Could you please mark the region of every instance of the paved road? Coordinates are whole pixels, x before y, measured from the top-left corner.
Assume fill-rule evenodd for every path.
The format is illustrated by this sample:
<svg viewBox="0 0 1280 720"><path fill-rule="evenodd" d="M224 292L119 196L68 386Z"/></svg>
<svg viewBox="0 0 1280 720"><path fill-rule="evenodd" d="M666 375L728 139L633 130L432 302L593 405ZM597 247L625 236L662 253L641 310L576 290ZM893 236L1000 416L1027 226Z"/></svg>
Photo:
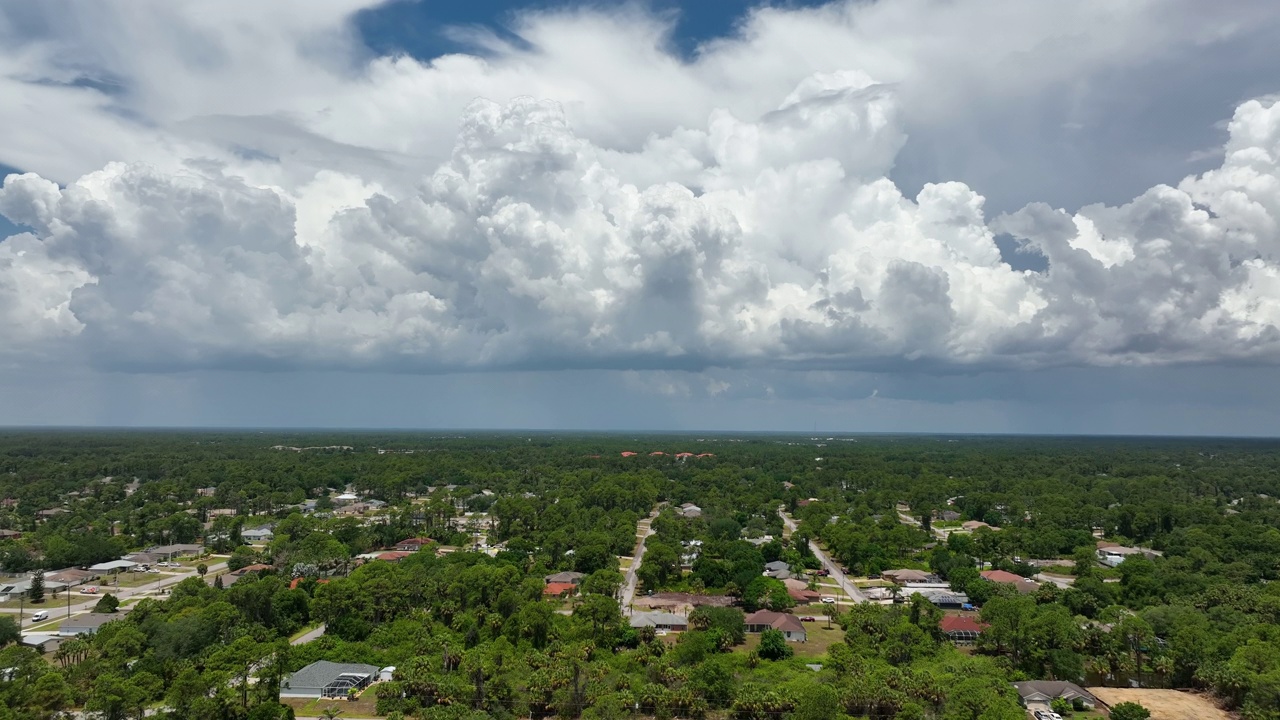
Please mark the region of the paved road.
<svg viewBox="0 0 1280 720"><path fill-rule="evenodd" d="M905 512L898 510L897 512L900 522L922 528L922 523L917 519ZM948 531L935 527L931 527L932 534L940 540L946 541L948 537Z"/></svg>
<svg viewBox="0 0 1280 720"><path fill-rule="evenodd" d="M298 646L312 641L320 637L324 634L326 628L326 624L321 624L316 628L297 638L291 641L290 645Z"/></svg>
<svg viewBox="0 0 1280 720"><path fill-rule="evenodd" d="M641 564L646 548L645 544L648 537L655 533L651 528L652 520L657 517L665 503L661 503L653 509L648 517L637 522L637 546L631 563L625 576L625 582L621 592L619 603L623 614L629 616L632 612L632 606L638 581L637 571Z"/></svg>
<svg viewBox="0 0 1280 720"><path fill-rule="evenodd" d="M99 588L99 594L82 594L73 588L71 594L70 612L68 614L67 597L61 593L56 601L49 594L49 599L40 606L33 606L29 604L23 609L24 621L21 629L26 632L39 632L42 628L49 627L66 619L69 615L75 615L91 611L104 594L112 594L122 601L130 598L149 597L165 597L157 594L158 590L171 587L190 577L197 576L193 568L183 570L174 574L160 573L157 580L138 587L116 587L106 584L90 583L85 586L94 586ZM226 569L225 561L209 564L205 582L212 583L214 575L220 573ZM30 615L37 610L49 611L50 616L49 620L37 623L30 622ZM0 608L0 612L18 615L20 608Z"/></svg>
<svg viewBox="0 0 1280 720"><path fill-rule="evenodd" d="M1037 573L1032 579L1041 583L1051 583L1062 589L1066 589L1072 587L1075 578L1070 577L1041 573Z"/></svg>
<svg viewBox="0 0 1280 720"><path fill-rule="evenodd" d="M815 541L810 540L809 545L810 549L828 572L831 579L835 580L838 585L854 603L865 603L870 602L846 576L838 564L833 561ZM785 530L794 533L798 524L779 506L778 513L784 523Z"/></svg>

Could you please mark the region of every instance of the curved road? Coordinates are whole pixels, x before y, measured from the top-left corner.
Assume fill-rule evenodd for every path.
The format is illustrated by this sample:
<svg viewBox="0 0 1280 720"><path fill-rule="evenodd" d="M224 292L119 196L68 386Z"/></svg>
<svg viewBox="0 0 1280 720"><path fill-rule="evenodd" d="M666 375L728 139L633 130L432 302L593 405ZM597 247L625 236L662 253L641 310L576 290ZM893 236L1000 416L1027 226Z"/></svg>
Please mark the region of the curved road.
<svg viewBox="0 0 1280 720"><path fill-rule="evenodd" d="M809 548L829 573L829 577L835 580L839 586L854 603L865 603L870 602L846 576L838 564L833 561L818 545L815 541L809 540ZM798 524L779 506L778 513L789 533L795 533Z"/></svg>

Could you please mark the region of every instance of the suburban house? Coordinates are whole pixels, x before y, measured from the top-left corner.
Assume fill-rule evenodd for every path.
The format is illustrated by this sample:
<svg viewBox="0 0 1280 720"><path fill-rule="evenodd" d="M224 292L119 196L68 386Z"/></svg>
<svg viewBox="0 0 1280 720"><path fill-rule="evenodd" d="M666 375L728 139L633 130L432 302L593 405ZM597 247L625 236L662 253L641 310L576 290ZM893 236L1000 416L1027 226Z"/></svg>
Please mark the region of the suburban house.
<svg viewBox="0 0 1280 720"><path fill-rule="evenodd" d="M805 581L795 578L789 578L783 581L787 589L788 595L798 604L806 604L817 602L821 599L820 593L810 589Z"/></svg>
<svg viewBox="0 0 1280 720"><path fill-rule="evenodd" d="M126 612L119 612L115 613L87 613L65 620L60 624L58 632L61 636L94 634L106 623L123 618Z"/></svg>
<svg viewBox="0 0 1280 720"><path fill-rule="evenodd" d="M881 577L898 585L904 585L908 583L920 583L927 582L931 579L938 579L925 571L910 569L895 569L881 572Z"/></svg>
<svg viewBox="0 0 1280 720"><path fill-rule="evenodd" d="M981 577L989 581L1004 584L1013 585L1019 593L1026 594L1030 594L1035 592L1039 589L1039 585L1033 581L1003 570L987 570L980 573Z"/></svg>
<svg viewBox="0 0 1280 720"><path fill-rule="evenodd" d="M1021 704L1030 711L1049 711L1052 700L1059 698L1073 703L1078 697L1088 709L1097 706L1098 700L1085 690L1074 683L1062 681L1025 681L1011 683L1019 695Z"/></svg>
<svg viewBox="0 0 1280 720"><path fill-rule="evenodd" d="M160 556L167 561L171 561L179 557L197 556L204 552L204 546L197 544L174 544L151 547L145 551L151 555Z"/></svg>
<svg viewBox="0 0 1280 720"><path fill-rule="evenodd" d="M547 597L566 597L576 595L578 591L578 586L573 583L551 582L546 584L543 591L543 595Z"/></svg>
<svg viewBox="0 0 1280 720"><path fill-rule="evenodd" d="M409 557L414 553L403 551L388 551L376 555L374 559L390 562L398 562L403 559Z"/></svg>
<svg viewBox="0 0 1280 720"><path fill-rule="evenodd" d="M980 528L985 528L993 530L997 530L998 529L984 522L975 520L963 522L961 528L967 531L975 531Z"/></svg>
<svg viewBox="0 0 1280 720"><path fill-rule="evenodd" d="M150 565L167 560L164 556L143 552L136 552L125 555L122 559L142 565Z"/></svg>
<svg viewBox="0 0 1280 720"><path fill-rule="evenodd" d="M703 511L700 507L692 503L684 503L676 510L680 515L686 518L696 518L701 516Z"/></svg>
<svg viewBox="0 0 1280 720"><path fill-rule="evenodd" d="M260 527L242 530L241 535L242 539L250 543L262 543L269 542L274 538L272 529L268 526Z"/></svg>
<svg viewBox="0 0 1280 720"><path fill-rule="evenodd" d="M87 570L82 570L78 568L72 567L45 574L46 588L49 582L53 582L64 583L67 587L80 585L95 579L98 577L97 573Z"/></svg>
<svg viewBox="0 0 1280 720"><path fill-rule="evenodd" d="M400 552L416 552L435 542L429 538L415 537L403 540L397 543L394 549Z"/></svg>
<svg viewBox="0 0 1280 720"><path fill-rule="evenodd" d="M1150 559L1161 556L1160 552L1144 548L1128 547L1105 541L1098 541L1096 553L1099 562L1110 567L1116 567L1130 557L1139 556L1144 556Z"/></svg>
<svg viewBox="0 0 1280 720"><path fill-rule="evenodd" d="M51 508L38 511L36 512L37 520L45 520L63 514L70 512L64 508Z"/></svg>
<svg viewBox="0 0 1280 720"><path fill-rule="evenodd" d="M545 576L544 581L548 584L566 584L579 585L585 576L583 573L572 571L564 571Z"/></svg>
<svg viewBox="0 0 1280 720"><path fill-rule="evenodd" d="M912 588L904 592L908 595L920 595L936 606L943 609L961 609L970 602L966 594L952 591L947 589L931 588Z"/></svg>
<svg viewBox="0 0 1280 720"><path fill-rule="evenodd" d="M940 629L954 644L972 644L987 626L970 616L944 615L940 621Z"/></svg>
<svg viewBox="0 0 1280 720"><path fill-rule="evenodd" d="M56 635L46 634L27 634L21 636L20 644L29 647L33 648L42 654L56 651L60 644L67 639Z"/></svg>
<svg viewBox="0 0 1280 720"><path fill-rule="evenodd" d="M764 610L759 610L745 617L746 631L750 633L759 633L769 629L775 629L782 632L787 641L796 642L805 642L807 638L807 633L801 621L795 615Z"/></svg>
<svg viewBox="0 0 1280 720"><path fill-rule="evenodd" d="M88 567L88 570L99 573L109 573L117 575L122 571L131 570L137 567L138 563L126 560L115 560L96 564Z"/></svg>
<svg viewBox="0 0 1280 720"><path fill-rule="evenodd" d="M21 578L0 579L0 602L20 599L20 597L29 593L31 586L31 578L29 575ZM44 589L46 593L59 592L67 588L66 583L51 580L46 576L44 583Z"/></svg>
<svg viewBox="0 0 1280 720"><path fill-rule="evenodd" d="M650 612L635 612L630 619L630 626L634 628L653 627L658 630L675 631L684 631L689 629L687 616L671 613L658 611Z"/></svg>
<svg viewBox="0 0 1280 720"><path fill-rule="evenodd" d="M261 564L253 564L236 570L228 572L224 577L224 586L228 586L238 581L247 575L260 573L264 571L269 571L274 569L271 565Z"/></svg>
<svg viewBox="0 0 1280 720"><path fill-rule="evenodd" d="M306 666L291 675L280 685L280 697L344 698L353 690L361 690L371 684L379 675L379 668L373 665L349 663L337 663L321 660Z"/></svg>
<svg viewBox="0 0 1280 720"><path fill-rule="evenodd" d="M22 533L18 531L7 529L0 529L0 541L7 540L16 540L22 538Z"/></svg>
<svg viewBox="0 0 1280 720"><path fill-rule="evenodd" d="M782 560L779 560L766 563L763 575L767 577L783 580L793 577L788 563Z"/></svg>
<svg viewBox="0 0 1280 720"><path fill-rule="evenodd" d="M946 522L952 522L960 520L961 514L952 510L943 510L941 511L935 511L934 516L935 519Z"/></svg>

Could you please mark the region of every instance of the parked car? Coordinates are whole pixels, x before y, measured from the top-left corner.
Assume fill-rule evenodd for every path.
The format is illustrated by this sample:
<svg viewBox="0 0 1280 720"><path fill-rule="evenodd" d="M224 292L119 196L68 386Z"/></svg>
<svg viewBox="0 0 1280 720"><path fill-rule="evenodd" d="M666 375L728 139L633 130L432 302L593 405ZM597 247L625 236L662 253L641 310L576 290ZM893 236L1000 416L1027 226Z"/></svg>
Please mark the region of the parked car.
<svg viewBox="0 0 1280 720"><path fill-rule="evenodd" d="M155 568L152 568L145 571L148 573L153 574L157 574L161 571Z"/></svg>
<svg viewBox="0 0 1280 720"><path fill-rule="evenodd" d="M815 622L817 618L810 616L805 616L799 618L801 622Z"/></svg>
<svg viewBox="0 0 1280 720"><path fill-rule="evenodd" d="M82 588L79 592L82 594L97 594L99 589L95 586L89 586Z"/></svg>
<svg viewBox="0 0 1280 720"><path fill-rule="evenodd" d="M816 571L816 575L823 577L829 576L830 572L824 568Z"/></svg>
<svg viewBox="0 0 1280 720"><path fill-rule="evenodd" d="M824 597L820 600L824 604L836 604L836 599L832 597Z"/></svg>
<svg viewBox="0 0 1280 720"><path fill-rule="evenodd" d="M975 611L976 607L969 603L962 603L962 610L967 611Z"/></svg>

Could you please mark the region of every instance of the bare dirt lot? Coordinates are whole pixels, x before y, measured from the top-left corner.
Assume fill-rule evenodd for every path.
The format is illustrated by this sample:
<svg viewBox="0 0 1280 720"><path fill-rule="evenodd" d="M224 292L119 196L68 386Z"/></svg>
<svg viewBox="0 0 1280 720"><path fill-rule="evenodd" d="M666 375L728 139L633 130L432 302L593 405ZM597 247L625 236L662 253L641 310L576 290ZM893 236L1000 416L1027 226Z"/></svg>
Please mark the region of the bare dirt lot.
<svg viewBox="0 0 1280 720"><path fill-rule="evenodd" d="M1234 720L1237 716L1217 708L1210 700L1195 694L1174 690L1091 687L1087 690L1108 705L1113 706L1122 702L1136 702L1147 708L1151 713L1152 720Z"/></svg>

